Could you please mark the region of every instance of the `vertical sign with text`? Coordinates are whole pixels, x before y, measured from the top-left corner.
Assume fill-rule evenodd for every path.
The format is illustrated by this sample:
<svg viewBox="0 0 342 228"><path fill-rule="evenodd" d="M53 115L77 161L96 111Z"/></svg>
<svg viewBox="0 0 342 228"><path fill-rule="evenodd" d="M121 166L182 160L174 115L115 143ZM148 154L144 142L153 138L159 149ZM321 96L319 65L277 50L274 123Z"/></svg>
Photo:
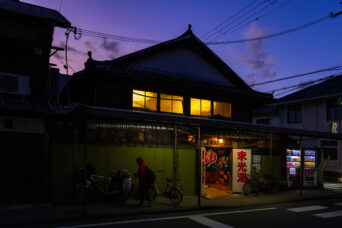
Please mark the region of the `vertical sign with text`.
<svg viewBox="0 0 342 228"><path fill-rule="evenodd" d="M232 191L235 192L242 192L243 190L243 186L246 181L247 177L247 174L250 174L251 168L251 150L249 149L233 149L233 160L232 181Z"/></svg>

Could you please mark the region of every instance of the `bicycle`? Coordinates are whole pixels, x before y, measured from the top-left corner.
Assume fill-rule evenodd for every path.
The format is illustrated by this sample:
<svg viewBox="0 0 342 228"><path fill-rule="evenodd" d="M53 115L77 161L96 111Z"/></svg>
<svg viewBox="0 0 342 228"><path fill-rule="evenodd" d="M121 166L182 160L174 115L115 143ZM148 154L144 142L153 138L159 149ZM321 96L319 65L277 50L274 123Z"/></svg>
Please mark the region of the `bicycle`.
<svg viewBox="0 0 342 228"><path fill-rule="evenodd" d="M148 187L148 191L149 199L152 201L154 201L157 195L163 195L168 198L169 198L171 204L175 206L179 205L182 202L183 198L183 192L180 185L178 185L174 186L170 183L174 181L173 180L168 178L166 178L166 185L164 193L160 193L160 192L155 182Z"/></svg>
<svg viewBox="0 0 342 228"><path fill-rule="evenodd" d="M253 193L257 194L257 193L261 192L270 193L274 193L278 191L278 182L273 178L267 175L265 175L261 178L257 178L259 177L255 174L253 175L248 175L247 173L247 178L245 183L243 187L243 193L246 195Z"/></svg>
<svg viewBox="0 0 342 228"><path fill-rule="evenodd" d="M253 193L259 193L261 188L260 183L256 176L252 176L248 174L247 175L247 176L245 184L243 186L243 193L246 195Z"/></svg>
<svg viewBox="0 0 342 228"><path fill-rule="evenodd" d="M101 195L111 199L116 202L123 202L127 200L133 191L134 187L134 184L132 184L130 175L127 171L124 170L112 171L112 175L108 176L97 175L92 172L87 172L87 176L85 180L80 182L77 184L78 190L82 190L84 195L82 200L88 202L90 194L94 198L98 198L98 194L101 193ZM85 170L81 169L81 173Z"/></svg>

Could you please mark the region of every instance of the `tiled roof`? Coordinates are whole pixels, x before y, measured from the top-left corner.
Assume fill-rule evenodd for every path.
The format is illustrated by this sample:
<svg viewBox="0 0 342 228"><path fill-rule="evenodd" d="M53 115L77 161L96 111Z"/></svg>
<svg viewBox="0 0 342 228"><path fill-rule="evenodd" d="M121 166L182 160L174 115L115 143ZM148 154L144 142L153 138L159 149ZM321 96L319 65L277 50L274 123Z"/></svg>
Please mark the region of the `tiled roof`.
<svg viewBox="0 0 342 228"><path fill-rule="evenodd" d="M323 82L309 87L278 99L277 103L281 104L282 103L287 103L299 101L304 100L311 100L323 97L342 95L342 75L341 75L334 77Z"/></svg>
<svg viewBox="0 0 342 228"><path fill-rule="evenodd" d="M185 33L178 37L152 46L144 49L112 60L106 61L93 61L94 65L99 67L123 66L128 65L138 59L142 59L155 53L161 52L165 50L168 50L174 47L186 47L190 48L195 49L218 69L223 73L223 75L233 82L236 85L246 90L252 90L228 65L224 62L210 49L198 38L194 35L190 27Z"/></svg>
<svg viewBox="0 0 342 228"><path fill-rule="evenodd" d="M26 3L14 0L0 0L0 10L2 11L6 11L15 13L29 16L42 19L54 21L55 22L57 26L64 27L68 27L71 25L70 23L65 17L55 10L46 8L39 6Z"/></svg>

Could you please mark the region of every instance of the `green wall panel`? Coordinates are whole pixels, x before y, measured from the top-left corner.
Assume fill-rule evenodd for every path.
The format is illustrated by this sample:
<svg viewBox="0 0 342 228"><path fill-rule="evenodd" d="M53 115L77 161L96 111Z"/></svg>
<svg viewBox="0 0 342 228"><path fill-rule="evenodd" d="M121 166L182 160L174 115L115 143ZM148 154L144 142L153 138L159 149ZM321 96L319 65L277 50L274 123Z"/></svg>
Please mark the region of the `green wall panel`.
<svg viewBox="0 0 342 228"><path fill-rule="evenodd" d="M134 182L134 174L137 172L138 167L136 163L136 158L142 156L149 167L156 172L157 178L156 182L161 192L164 191L166 183L165 178L173 178L173 148L134 147L114 146L88 145L86 155L87 159L87 163L92 163L95 167L96 174L105 175L110 175L112 170L126 169L132 174ZM79 168L84 162L85 156L85 149L83 145L76 145L78 146L63 144L52 144L52 159L53 197L56 202L62 203L71 202L75 194L74 186ZM184 195L195 195L195 170L196 164L195 149L178 149L179 159L179 173L180 183L183 189ZM135 182L136 186L138 181Z"/></svg>

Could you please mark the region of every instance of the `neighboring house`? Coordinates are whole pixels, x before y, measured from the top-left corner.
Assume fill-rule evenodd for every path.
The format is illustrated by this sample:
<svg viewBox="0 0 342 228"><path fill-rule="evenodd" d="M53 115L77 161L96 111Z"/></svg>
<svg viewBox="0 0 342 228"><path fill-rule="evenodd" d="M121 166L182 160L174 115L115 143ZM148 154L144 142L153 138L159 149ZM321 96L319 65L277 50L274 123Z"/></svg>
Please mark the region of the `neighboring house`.
<svg viewBox="0 0 342 228"><path fill-rule="evenodd" d="M0 119L0 149L1 153L0 164L0 174L2 178L2 193L0 197L0 203L19 203L48 201L51 196L51 174L50 166L51 160L49 138L50 122L54 113L63 113L62 109L57 108L52 104L57 102L57 92L56 83L59 72L55 69L51 69L49 65L50 54L52 47L53 32L55 27L67 28L71 24L61 14L54 10L13 0L0 0Z"/></svg>
<svg viewBox="0 0 342 228"><path fill-rule="evenodd" d="M342 76L337 76L320 83L309 87L281 98L274 103L261 108L254 111L254 115L253 122L257 124L264 124L274 126L307 130L318 131L323 131L328 133L341 134L342 105L341 101L342 95ZM329 159L324 171L338 174L340 177L342 173L342 140L337 140L325 139L321 139L307 139L303 140L303 147L308 148L318 148L323 152L324 160Z"/></svg>

